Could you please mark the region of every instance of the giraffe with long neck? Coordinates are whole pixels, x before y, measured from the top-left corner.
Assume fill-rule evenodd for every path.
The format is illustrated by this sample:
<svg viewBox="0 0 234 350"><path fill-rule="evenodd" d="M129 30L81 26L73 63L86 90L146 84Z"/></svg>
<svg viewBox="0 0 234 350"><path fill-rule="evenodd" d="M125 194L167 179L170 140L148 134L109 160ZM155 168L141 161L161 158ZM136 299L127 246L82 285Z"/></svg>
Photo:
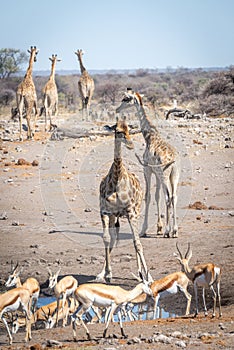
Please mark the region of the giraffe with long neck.
<svg viewBox="0 0 234 350"><path fill-rule="evenodd" d="M172 237L178 237L178 231L176 211L177 197L177 187L179 179L180 169L180 160L179 155L174 147L165 141L161 136L159 132L147 115L144 108L141 95L138 93L128 89L123 99L121 104L116 111L118 113L127 108L133 106L136 108L140 123L141 131L146 143L146 148L143 157L144 176L146 185L145 198L145 214L141 234L142 237L146 236L148 225L149 207L151 199L151 178L153 173L156 178L156 187L155 198L158 212L157 233L161 235L163 226L161 218L160 193L162 188L166 205L166 226L164 234L164 237L170 237L171 228L170 217L171 206L173 213L173 220Z"/></svg>
<svg viewBox="0 0 234 350"><path fill-rule="evenodd" d="M89 110L91 101L94 91L95 86L93 78L90 76L83 64L83 60L82 59L84 53L85 52L80 49L75 52L76 56L77 55L80 66L81 76L78 82L78 87L82 102L82 113L83 117L85 112L87 118L89 118Z"/></svg>
<svg viewBox="0 0 234 350"><path fill-rule="evenodd" d="M121 151L121 144L124 143L130 150L134 147L129 134L128 126L125 119L121 120L117 118L116 124L109 129L115 131L114 162L113 162L109 171L100 184L100 212L103 228L103 239L105 247L105 261L103 269L97 277L97 280L104 280L111 281L112 275L110 260L110 255L116 241L116 237L119 229L119 218L123 216L127 217L133 237L133 240L136 253L138 268L139 272L143 270L146 275L148 271L143 252L143 248L139 238L138 223L143 195L139 180L134 173L130 173L126 168L123 163Z"/></svg>
<svg viewBox="0 0 234 350"><path fill-rule="evenodd" d="M48 81L43 89L43 110L41 110L45 112L45 131L47 131L47 117L49 117L50 125L50 129L48 130L51 130L53 126L52 121L52 117L53 111L55 116L57 116L58 112L58 95L57 88L55 80L55 71L56 63L62 61L56 57L58 56L53 54L52 57L48 58L52 61L51 67L51 71L50 76Z"/></svg>
<svg viewBox="0 0 234 350"><path fill-rule="evenodd" d="M31 46L30 50L27 51L30 53L29 65L23 80L19 86L18 85L16 96L18 112L19 112L20 131L20 135L19 137L22 141L22 122L24 109L26 113L27 127L28 127L27 132L27 138L32 139L34 134L37 112L37 98L36 91L32 76L33 64L36 60L38 52L36 46ZM34 108L35 118L33 128L31 125L31 116Z"/></svg>

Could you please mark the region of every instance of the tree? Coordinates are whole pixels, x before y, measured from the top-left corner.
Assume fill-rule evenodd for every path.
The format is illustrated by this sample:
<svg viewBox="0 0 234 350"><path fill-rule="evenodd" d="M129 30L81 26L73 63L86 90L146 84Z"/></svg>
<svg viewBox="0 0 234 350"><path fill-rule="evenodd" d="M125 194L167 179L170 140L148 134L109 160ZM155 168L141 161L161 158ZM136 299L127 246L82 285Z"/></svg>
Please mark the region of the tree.
<svg viewBox="0 0 234 350"><path fill-rule="evenodd" d="M0 79L9 78L12 74L16 73L20 70L20 66L25 62L28 60L27 54L17 49L7 48L3 48L5 49L0 49Z"/></svg>

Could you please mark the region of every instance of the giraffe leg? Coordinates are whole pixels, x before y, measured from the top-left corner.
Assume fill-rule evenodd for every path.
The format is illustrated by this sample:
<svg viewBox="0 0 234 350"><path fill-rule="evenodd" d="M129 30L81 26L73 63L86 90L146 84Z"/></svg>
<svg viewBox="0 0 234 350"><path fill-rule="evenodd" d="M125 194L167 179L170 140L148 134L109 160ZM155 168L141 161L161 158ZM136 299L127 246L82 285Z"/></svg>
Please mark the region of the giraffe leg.
<svg viewBox="0 0 234 350"><path fill-rule="evenodd" d="M158 219L157 222L157 234L162 234L162 228L163 226L161 218L161 199L160 195L161 189L161 185L160 181L156 181L156 188L155 197L157 208Z"/></svg>
<svg viewBox="0 0 234 350"><path fill-rule="evenodd" d="M144 175L146 188L145 193L145 210L144 221L140 235L140 237L146 237L146 232L148 228L148 223L149 207L151 199L150 188L151 190L151 177L152 173L150 168L148 167L144 167Z"/></svg>
<svg viewBox="0 0 234 350"><path fill-rule="evenodd" d="M172 192L171 201L173 213L173 224L172 237L177 239L178 235L177 214L176 210L177 202L177 189L179 178L179 173L176 163L176 165L172 170L171 174L170 175L171 190Z"/></svg>
<svg viewBox="0 0 234 350"><path fill-rule="evenodd" d="M31 126L31 119L33 107L33 103L34 102L30 101L28 102L28 106L26 114L27 125L28 127L27 133L27 137L28 139L32 139L33 138L33 134Z"/></svg>
<svg viewBox="0 0 234 350"><path fill-rule="evenodd" d="M142 273L142 267L146 276L148 276L148 281L153 280L148 271L147 265L144 256L143 249L138 232L138 231L137 219L133 216L135 215L129 215L128 218L129 223L134 239L133 237L133 241L136 253L137 263L138 267L138 271L141 271Z"/></svg>
<svg viewBox="0 0 234 350"><path fill-rule="evenodd" d="M24 97L21 97L21 96L17 94L17 104L19 115L19 124L20 130L19 139L21 142L23 138L22 137L22 122L23 116L22 118L23 113L24 103Z"/></svg>
<svg viewBox="0 0 234 350"><path fill-rule="evenodd" d="M101 217L102 221L103 229L103 239L105 247L105 260L103 268L101 272L97 275L96 280L99 281L103 281L104 279L110 281L112 277L111 267L110 260L110 254L113 248L116 239L115 222L115 216L102 215Z"/></svg>
<svg viewBox="0 0 234 350"><path fill-rule="evenodd" d="M171 229L170 220L170 214L171 204L170 195L167 184L166 184L164 180L162 183L162 187L164 195L166 207L166 225L165 232L163 237L169 238L170 236Z"/></svg>

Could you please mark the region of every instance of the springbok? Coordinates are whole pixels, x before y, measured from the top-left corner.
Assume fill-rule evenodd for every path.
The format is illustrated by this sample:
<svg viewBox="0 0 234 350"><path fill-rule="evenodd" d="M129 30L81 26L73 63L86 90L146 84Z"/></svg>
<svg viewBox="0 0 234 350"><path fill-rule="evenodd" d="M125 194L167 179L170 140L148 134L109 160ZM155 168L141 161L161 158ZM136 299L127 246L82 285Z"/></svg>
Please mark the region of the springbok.
<svg viewBox="0 0 234 350"><path fill-rule="evenodd" d="M113 315L116 310L119 318L121 333L123 337L126 337L123 328L122 322L121 307L143 293L150 295L152 295L152 291L149 285L148 279L144 279L140 271L139 270L139 275L142 280L135 288L129 291L125 290L119 286L108 285L99 283L81 284L75 291L74 295L75 299L79 302L79 306L74 313L72 317L73 332L74 340L76 340L76 318L78 318L81 323L86 330L87 338L91 339L89 331L87 327L84 323L82 319L82 315L86 312L92 307L108 308L108 314L103 336L105 339L108 328L111 319Z"/></svg>
<svg viewBox="0 0 234 350"><path fill-rule="evenodd" d="M22 284L19 276L22 270L17 268L19 267L18 262L14 268L12 264L12 269L7 281L6 280L5 286L9 288L14 286L18 287L22 287L28 289L30 293L31 298L30 299L30 311L32 307L32 311L34 314L36 307L36 306L40 292L40 287L39 283L36 279L31 277L29 278Z"/></svg>
<svg viewBox="0 0 234 350"><path fill-rule="evenodd" d="M205 288L210 288L213 294L213 312L212 317L215 317L216 299L216 293L214 289L214 285L216 285L219 303L219 317L222 317L221 306L220 286L221 276L221 268L216 265L212 263L209 263L196 265L192 268L189 267L189 262L192 256L192 251L190 248L190 244L188 244L188 248L186 253L184 257L183 256L179 249L178 244L176 244L177 249L179 256L175 254L176 258L181 265L182 270L191 281L193 282L196 302L196 311L194 317L198 316L198 294L197 290L200 285L202 288L202 292L205 315L207 317L207 310L205 298Z"/></svg>
<svg viewBox="0 0 234 350"><path fill-rule="evenodd" d="M70 296L72 296L78 285L78 281L72 276L67 276L63 277L58 283L57 280L60 272L60 268L56 273L53 274L49 268L47 268L49 273L49 287L50 289L54 288L54 293L57 300L57 306L56 319L55 326L59 325L58 324L59 303L59 299L62 298L62 307L63 313L64 315L65 300Z"/></svg>
<svg viewBox="0 0 234 350"><path fill-rule="evenodd" d="M41 320L44 324L46 329L52 328L54 325L56 320L56 316L55 314L57 310L57 301L52 302L52 303L45 305L41 307L32 315L30 319L31 325ZM67 319L69 312L72 313L75 311L75 308L71 309L68 307L68 303L66 299L65 304L64 311L65 317L63 317L62 306L62 300L60 300L59 303L59 317L58 315L59 320L63 318L63 326L64 328L67 324ZM17 333L20 327L24 327L26 323L25 322L25 318L23 317L18 317L18 315L16 315L12 322L12 333Z"/></svg>
<svg viewBox="0 0 234 350"><path fill-rule="evenodd" d="M150 287L152 291L153 295L154 304L153 313L153 318L156 319L156 313L158 304L160 297L167 295L174 295L181 291L185 296L187 300L187 303L185 315L189 315L192 296L187 290L189 280L184 272L174 272L160 279L153 281ZM130 320L134 319L131 316L131 310L136 304L140 305L149 303L148 296L144 293L132 301L129 305L131 309L127 311ZM137 279L139 277L135 276Z"/></svg>
<svg viewBox="0 0 234 350"><path fill-rule="evenodd" d="M7 321L4 316L4 313L13 312L19 309L20 305L21 306L26 316L26 332L25 341L27 341L31 339L31 325L29 321L27 320L29 320L31 316L30 309L30 300L31 296L29 290L25 288L21 287L17 288L15 288L6 292L5 293L0 295L0 318L3 322L7 330L10 346L12 343L12 337Z"/></svg>

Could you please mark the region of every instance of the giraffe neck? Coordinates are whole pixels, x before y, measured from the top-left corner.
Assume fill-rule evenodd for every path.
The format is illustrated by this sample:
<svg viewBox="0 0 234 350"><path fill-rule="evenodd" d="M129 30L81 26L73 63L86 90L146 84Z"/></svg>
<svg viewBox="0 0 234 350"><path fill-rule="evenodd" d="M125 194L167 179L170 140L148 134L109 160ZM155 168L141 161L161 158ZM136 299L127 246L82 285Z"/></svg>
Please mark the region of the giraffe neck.
<svg viewBox="0 0 234 350"><path fill-rule="evenodd" d="M50 77L49 79L51 80L55 80L55 69L56 61L53 61L52 63Z"/></svg>
<svg viewBox="0 0 234 350"><path fill-rule="evenodd" d="M34 60L34 56L31 54L29 62L29 65L27 69L25 77L30 77L32 76L33 64Z"/></svg>
<svg viewBox="0 0 234 350"><path fill-rule="evenodd" d="M82 60L80 56L78 56L79 60L80 68L82 75L86 70L82 62Z"/></svg>
<svg viewBox="0 0 234 350"><path fill-rule="evenodd" d="M149 133L152 133L152 130L155 136L161 138L157 129L150 120L148 116L146 114L143 105L136 104L138 105L135 105L137 109L138 116L140 123L141 131L146 141L148 140Z"/></svg>
<svg viewBox="0 0 234 350"><path fill-rule="evenodd" d="M116 175L119 175L121 172L123 168L122 156L121 145L121 141L117 139L115 139L114 156L114 171Z"/></svg>

